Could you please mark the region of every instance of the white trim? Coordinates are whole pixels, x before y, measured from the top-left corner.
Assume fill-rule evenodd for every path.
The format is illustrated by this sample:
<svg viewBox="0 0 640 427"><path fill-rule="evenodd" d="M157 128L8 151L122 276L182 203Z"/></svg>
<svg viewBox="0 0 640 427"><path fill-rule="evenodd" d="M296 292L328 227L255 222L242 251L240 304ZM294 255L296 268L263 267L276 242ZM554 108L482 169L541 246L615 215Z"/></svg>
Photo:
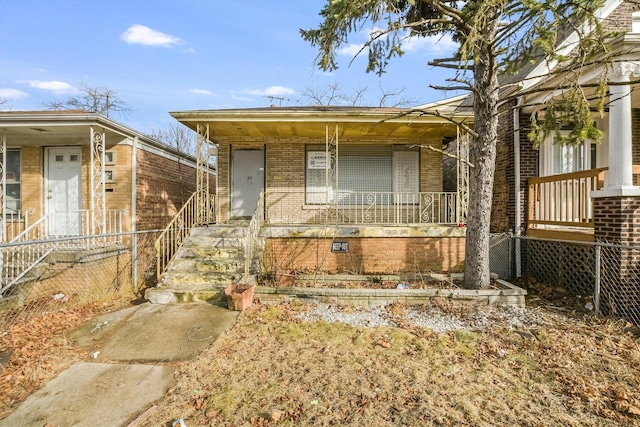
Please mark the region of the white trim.
<svg viewBox="0 0 640 427"><path fill-rule="evenodd" d="M590 193L591 198L620 197L635 196L640 196L640 187L634 186L624 186L626 187L610 188L605 188L600 190L594 191Z"/></svg>

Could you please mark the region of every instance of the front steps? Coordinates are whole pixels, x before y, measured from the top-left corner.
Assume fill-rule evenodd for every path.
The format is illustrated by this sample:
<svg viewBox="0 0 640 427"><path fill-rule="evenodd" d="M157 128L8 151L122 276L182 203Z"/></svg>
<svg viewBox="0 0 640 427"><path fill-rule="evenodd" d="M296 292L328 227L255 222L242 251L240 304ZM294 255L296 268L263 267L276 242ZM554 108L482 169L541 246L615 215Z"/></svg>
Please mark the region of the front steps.
<svg viewBox="0 0 640 427"><path fill-rule="evenodd" d="M182 246L169 264L167 270L161 277L160 282L154 288L146 289L145 298L151 302L161 304L200 301L216 303L227 302L223 292L227 286L237 283L242 277L244 273L244 257L243 242L247 228L243 225L234 224L194 228Z"/></svg>

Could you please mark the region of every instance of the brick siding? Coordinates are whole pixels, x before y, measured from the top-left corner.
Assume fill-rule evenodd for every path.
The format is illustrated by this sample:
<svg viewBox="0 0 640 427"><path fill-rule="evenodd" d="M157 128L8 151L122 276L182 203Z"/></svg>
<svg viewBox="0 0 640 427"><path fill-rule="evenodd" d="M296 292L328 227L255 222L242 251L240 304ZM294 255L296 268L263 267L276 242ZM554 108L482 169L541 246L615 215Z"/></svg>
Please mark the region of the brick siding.
<svg viewBox="0 0 640 427"><path fill-rule="evenodd" d="M407 272L418 273L463 271L465 238L457 237L413 238L346 238L339 241L349 241L349 253L331 253L331 239L313 238L272 238L267 241L266 262L268 271L272 271L277 273L298 271L335 273L380 274Z"/></svg>
<svg viewBox="0 0 640 427"><path fill-rule="evenodd" d="M137 149L137 196L136 200L137 226L139 230L164 228L195 190L196 186L196 169L186 164L178 162L144 150ZM212 178L210 182L210 191L214 191L215 185ZM125 194L123 189L123 193L130 197L130 188Z"/></svg>
<svg viewBox="0 0 640 427"><path fill-rule="evenodd" d="M491 232L500 232L515 231L516 204L515 199L515 164L514 141L513 110L515 102L503 105L499 118L499 131L497 147L495 177L493 194L491 228ZM528 179L538 176L539 151L534 148L527 136L530 129L530 123L529 116L521 111L519 115L520 157L520 202L521 216L520 220L523 228L526 228L528 200Z"/></svg>

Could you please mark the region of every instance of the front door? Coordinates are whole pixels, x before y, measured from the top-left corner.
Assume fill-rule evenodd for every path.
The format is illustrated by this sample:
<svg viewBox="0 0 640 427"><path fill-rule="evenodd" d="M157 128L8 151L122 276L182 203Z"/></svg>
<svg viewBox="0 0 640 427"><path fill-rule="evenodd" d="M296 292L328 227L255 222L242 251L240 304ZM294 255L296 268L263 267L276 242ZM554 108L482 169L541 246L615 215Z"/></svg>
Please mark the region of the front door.
<svg viewBox="0 0 640 427"><path fill-rule="evenodd" d="M261 192L264 191L264 150L233 150L232 167L231 218L252 217Z"/></svg>
<svg viewBox="0 0 640 427"><path fill-rule="evenodd" d="M81 193L81 147L51 147L46 149L45 155L47 168L46 175L45 195L46 203L46 213L49 214L48 229L49 235L58 236L65 236L80 235L82 230Z"/></svg>

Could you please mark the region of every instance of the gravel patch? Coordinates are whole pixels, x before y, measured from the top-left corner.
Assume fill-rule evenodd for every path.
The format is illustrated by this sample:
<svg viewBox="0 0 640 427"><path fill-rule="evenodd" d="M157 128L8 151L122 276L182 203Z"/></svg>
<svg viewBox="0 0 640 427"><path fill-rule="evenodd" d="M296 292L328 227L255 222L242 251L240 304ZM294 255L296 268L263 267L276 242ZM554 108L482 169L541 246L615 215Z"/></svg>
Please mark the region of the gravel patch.
<svg viewBox="0 0 640 427"><path fill-rule="evenodd" d="M407 307L404 319L414 326L427 328L438 333L464 329L469 330L481 330L500 325L515 329L529 327L537 327L543 325L544 321L539 314L529 309L517 307L500 307L486 306L461 314L455 314L445 313L436 308L426 310L419 307ZM358 327L398 327L397 321L398 315L389 313L385 307L366 308L350 307L346 309L327 305L312 305L308 311L297 312L295 316L304 321L312 321L339 322Z"/></svg>

